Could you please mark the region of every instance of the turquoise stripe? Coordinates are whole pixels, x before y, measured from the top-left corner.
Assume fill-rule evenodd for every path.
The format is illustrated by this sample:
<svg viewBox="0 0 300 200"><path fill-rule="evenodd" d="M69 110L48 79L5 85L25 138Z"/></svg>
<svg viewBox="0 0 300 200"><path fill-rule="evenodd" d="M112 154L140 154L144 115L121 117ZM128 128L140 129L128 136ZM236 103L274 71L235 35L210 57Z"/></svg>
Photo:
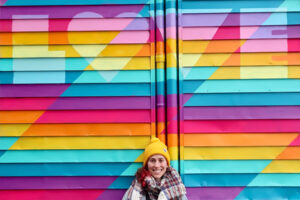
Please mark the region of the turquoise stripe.
<svg viewBox="0 0 300 200"><path fill-rule="evenodd" d="M300 187L300 174L216 174L194 174L192 175L184 175L184 179L186 187L201 187L199 186L208 187L236 187L240 186L261 187L271 187L275 186L282 187Z"/></svg>
<svg viewBox="0 0 300 200"><path fill-rule="evenodd" d="M259 187L264 186L268 186L295 187L300 187L300 174L296 173L292 174L260 174L255 177L255 179L247 186Z"/></svg>
<svg viewBox="0 0 300 200"><path fill-rule="evenodd" d="M87 163L94 162L134 162L143 152L143 150L24 150L20 151L16 150L9 150L7 151L0 151L0 163L72 163L89 162Z"/></svg>
<svg viewBox="0 0 300 200"><path fill-rule="evenodd" d="M237 197L235 197L235 200L255 199L266 200L284 200L282 199L296 200L300 199L300 188L298 187L245 187L242 192L241 191Z"/></svg>
<svg viewBox="0 0 300 200"><path fill-rule="evenodd" d="M6 59L6 60L11 62L12 64L13 71L50 71L48 70L55 71L62 71L66 69L66 61L69 59L64 58L29 58L27 59L22 58L18 59ZM85 60L81 58L75 60L79 61L83 60ZM83 66L85 64L86 67L88 65L88 63L85 63L81 65ZM78 61L77 65L81 63L79 62ZM71 57L70 59L73 60ZM81 68L84 69L84 67Z"/></svg>
<svg viewBox="0 0 300 200"><path fill-rule="evenodd" d="M184 162L184 173L187 174L207 174L212 173L210 174L225 173L259 173L272 161L270 160L213 160L207 161L201 160L193 161L187 160L185 161Z"/></svg>
<svg viewBox="0 0 300 200"><path fill-rule="evenodd" d="M96 59L94 58L87 58L81 57L79 58L28 58L0 59L0 71L79 71L83 71L86 67L90 66L88 65ZM99 58L102 59L106 59L104 58ZM114 59L118 59L120 58L116 58ZM147 58L150 59L150 57Z"/></svg>
<svg viewBox="0 0 300 200"><path fill-rule="evenodd" d="M147 4L151 2L150 0L125 0L127 1L121 0L75 0L44 0L40 1L34 0L25 0L27 1L21 0L7 0L4 4L4 6L21 6L40 5L44 6L49 5L93 5L112 4Z"/></svg>
<svg viewBox="0 0 300 200"><path fill-rule="evenodd" d="M12 71L13 67L13 60L11 59L2 59L1 57L0 62L0 71Z"/></svg>
<svg viewBox="0 0 300 200"><path fill-rule="evenodd" d="M184 106L262 106L291 105L300 105L300 93L241 93L237 94L231 93L233 94L195 94L190 97L187 95L184 96L185 102Z"/></svg>
<svg viewBox="0 0 300 200"><path fill-rule="evenodd" d="M119 71L115 70L117 71L95 71L73 72L67 72L66 82L69 83L122 83L146 83L151 81L150 78L150 72L152 71L146 70L137 70L123 71Z"/></svg>
<svg viewBox="0 0 300 200"><path fill-rule="evenodd" d="M145 83L150 82L150 76L151 70L141 70L119 71L115 71L66 71L68 72L62 71L51 71L43 72L39 71L29 72L0 72L0 84L34 84L69 83Z"/></svg>
<svg viewBox="0 0 300 200"><path fill-rule="evenodd" d="M70 96L150 96L150 84L147 84L144 83L140 84L72 84L61 96L65 97Z"/></svg>
<svg viewBox="0 0 300 200"><path fill-rule="evenodd" d="M217 80L195 81L184 81L184 93L230 93L251 92L300 92L300 79L278 79L264 80L257 79L259 80Z"/></svg>
<svg viewBox="0 0 300 200"><path fill-rule="evenodd" d="M217 1L219 0L204 0L200 1L183 1L182 5L182 9L183 13L216 13L239 12L294 12L300 12L300 2L297 0L268 0L264 1L258 0L241 0L237 1L233 0Z"/></svg>
<svg viewBox="0 0 300 200"><path fill-rule="evenodd" d="M8 176L12 177L19 176L134 176L138 168L142 167L142 163L79 163L59 164L55 163L51 164L43 163L32 164L0 164L0 176ZM129 170L126 169L131 166Z"/></svg>
<svg viewBox="0 0 300 200"><path fill-rule="evenodd" d="M186 80L206 80L210 78L213 73L220 67L184 67L182 71L183 71L183 78Z"/></svg>
<svg viewBox="0 0 300 200"><path fill-rule="evenodd" d="M19 138L20 137L0 137L0 150L8 150Z"/></svg>
<svg viewBox="0 0 300 200"><path fill-rule="evenodd" d="M63 71L59 72L12 72L13 74L13 83L11 84L35 84L44 83L42 84L54 83L58 84L59 83L65 83L66 75L67 74Z"/></svg>
<svg viewBox="0 0 300 200"><path fill-rule="evenodd" d="M267 18L262 25L296 25L300 24L299 17L300 19L300 13L273 13Z"/></svg>

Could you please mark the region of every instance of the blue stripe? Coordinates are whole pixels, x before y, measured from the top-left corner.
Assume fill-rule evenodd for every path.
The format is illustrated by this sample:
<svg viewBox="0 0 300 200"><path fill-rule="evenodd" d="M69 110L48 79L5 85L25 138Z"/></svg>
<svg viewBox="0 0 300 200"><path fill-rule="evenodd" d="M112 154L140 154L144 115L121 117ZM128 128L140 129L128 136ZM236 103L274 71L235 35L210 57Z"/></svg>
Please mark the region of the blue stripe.
<svg viewBox="0 0 300 200"><path fill-rule="evenodd" d="M240 1L230 0L221 1L215 0L190 1L183 0L182 7L184 13L209 12L219 13L222 12L278 12L283 11L281 12L292 11L300 11L300 2L295 0L267 0L263 1L259 0L238 0Z"/></svg>
<svg viewBox="0 0 300 200"><path fill-rule="evenodd" d="M270 199L275 200L283 199L296 200L300 199L300 187L247 187L241 191L237 197L235 197L235 200L255 199L266 199L264 200Z"/></svg>
<svg viewBox="0 0 300 200"><path fill-rule="evenodd" d="M300 174L216 174L194 174L190 175L184 175L184 179L186 187L197 187L201 186L206 187L239 187L243 186L260 187L268 187L272 186L285 187L300 187Z"/></svg>
<svg viewBox="0 0 300 200"><path fill-rule="evenodd" d="M13 73L9 72L1 72L0 75L0 84L11 84L13 81Z"/></svg>
<svg viewBox="0 0 300 200"><path fill-rule="evenodd" d="M119 176L109 187L109 189L128 189L130 186L134 178L134 176L126 176L128 177Z"/></svg>
<svg viewBox="0 0 300 200"><path fill-rule="evenodd" d="M227 94L194 94L191 98L186 95L185 94L184 98L186 102L183 106L262 106L291 105L300 105L300 93L239 93L233 94L235 93L229 93Z"/></svg>
<svg viewBox="0 0 300 200"><path fill-rule="evenodd" d="M0 164L0 176L8 176L12 177L19 176L134 176L138 168L142 167L142 163L79 163L60 164L56 163L50 164L45 163L41 163L33 164L28 163L24 164ZM126 169L129 168L129 170Z"/></svg>
<svg viewBox="0 0 300 200"><path fill-rule="evenodd" d="M68 96L150 96L150 84L147 84L144 83L140 84L72 84L61 96L67 97Z"/></svg>

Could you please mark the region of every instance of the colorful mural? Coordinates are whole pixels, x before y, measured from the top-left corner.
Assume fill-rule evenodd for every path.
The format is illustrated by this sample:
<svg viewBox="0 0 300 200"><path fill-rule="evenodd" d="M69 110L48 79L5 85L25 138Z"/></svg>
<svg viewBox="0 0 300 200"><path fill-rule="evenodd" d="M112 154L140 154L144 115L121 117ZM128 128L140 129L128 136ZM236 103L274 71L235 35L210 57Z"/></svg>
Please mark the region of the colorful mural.
<svg viewBox="0 0 300 200"><path fill-rule="evenodd" d="M148 144L151 135L156 135L156 106L154 28L154 3L150 1L114 1L116 5L107 5L110 1L13 1L1 2L5 4L0 9L0 111L0 199L120 199L125 190L129 186L137 168L141 166L141 158L144 147Z"/></svg>
<svg viewBox="0 0 300 200"><path fill-rule="evenodd" d="M58 199L69 200L120 199L132 180L135 172L141 165L143 148L148 144L151 135L156 135L168 145L171 156L171 164L180 171L187 189L189 199L225 200L242 199L300 199L300 135L299 111L300 94L300 0L294 0L150 0L42 0L0 0L0 199L6 200L25 199L48 200Z"/></svg>
<svg viewBox="0 0 300 200"><path fill-rule="evenodd" d="M299 17L300 1L290 0L272 0L268 1L248 0L232 0L222 1L212 0L190 1L182 0L179 5L180 11L180 49L181 57L180 62L181 78L180 82L182 106L181 114L184 151L182 155L182 171L190 199L300 199L299 175L300 171L299 142L299 102L297 97L299 93L300 40Z"/></svg>

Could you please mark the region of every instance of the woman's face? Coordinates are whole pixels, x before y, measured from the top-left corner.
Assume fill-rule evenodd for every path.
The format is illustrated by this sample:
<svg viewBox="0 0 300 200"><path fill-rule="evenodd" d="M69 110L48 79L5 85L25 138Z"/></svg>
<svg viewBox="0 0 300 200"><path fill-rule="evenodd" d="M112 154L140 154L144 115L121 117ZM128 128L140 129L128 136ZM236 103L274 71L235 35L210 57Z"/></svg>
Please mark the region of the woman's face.
<svg viewBox="0 0 300 200"><path fill-rule="evenodd" d="M158 182L161 178L165 173L167 169L168 165L166 160L165 157L159 154L154 154L156 155L151 156L148 161L147 164L148 169L153 177L154 177Z"/></svg>

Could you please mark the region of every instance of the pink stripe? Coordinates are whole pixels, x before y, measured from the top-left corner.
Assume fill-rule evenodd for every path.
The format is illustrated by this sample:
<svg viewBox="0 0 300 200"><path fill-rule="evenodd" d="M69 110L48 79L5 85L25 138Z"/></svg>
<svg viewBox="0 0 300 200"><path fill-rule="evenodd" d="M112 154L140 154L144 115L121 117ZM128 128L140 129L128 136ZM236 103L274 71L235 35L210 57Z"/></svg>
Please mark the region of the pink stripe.
<svg viewBox="0 0 300 200"><path fill-rule="evenodd" d="M200 39L205 40L211 40L217 31L218 29L218 27L205 27L201 28L183 28L182 33L182 39L185 40L196 40Z"/></svg>
<svg viewBox="0 0 300 200"><path fill-rule="evenodd" d="M103 19L104 18L98 19L79 19L75 18L73 19L28 19L20 20L16 19L12 20L0 20L0 31L3 32L33 32L44 31L42 32L49 31L92 31L113 30L111 31L118 30L149 30L149 18L125 18ZM13 24L13 28L11 30L11 24Z"/></svg>
<svg viewBox="0 0 300 200"><path fill-rule="evenodd" d="M109 43L117 43L115 44L122 43L145 43L150 42L150 35L149 31L129 31L131 32L125 31L127 32L121 32Z"/></svg>
<svg viewBox="0 0 300 200"><path fill-rule="evenodd" d="M56 199L71 200L94 200L101 195L104 191L105 190L1 190L0 193L0 199L11 200L42 200L52 200Z"/></svg>
<svg viewBox="0 0 300 200"><path fill-rule="evenodd" d="M300 26L294 26L255 26L241 27L237 26L221 27L187 27L183 28L182 32L182 36L183 40L201 40L224 39L261 39L284 38L300 38Z"/></svg>
<svg viewBox="0 0 300 200"><path fill-rule="evenodd" d="M247 40L240 48L240 52L284 52L288 51L287 43L287 39L271 39L267 40Z"/></svg>
<svg viewBox="0 0 300 200"><path fill-rule="evenodd" d="M184 133L213 133L234 132L272 132L276 133L285 132L300 132L300 120L295 120L210 120L188 121L184 121Z"/></svg>
<svg viewBox="0 0 300 200"><path fill-rule="evenodd" d="M0 20L0 32L11 32L12 30L12 21L10 20Z"/></svg>
<svg viewBox="0 0 300 200"><path fill-rule="evenodd" d="M288 51L291 52L299 52L300 50L300 39L288 39Z"/></svg>
<svg viewBox="0 0 300 200"><path fill-rule="evenodd" d="M47 32L48 30L49 25L49 21L47 19L39 20L32 20L28 19L30 20L13 20L12 23L12 32L32 31L43 31Z"/></svg>
<svg viewBox="0 0 300 200"><path fill-rule="evenodd" d="M133 122L141 123L150 122L150 110L93 110L91 111L45 111L41 117L35 123L118 123L122 122L127 123Z"/></svg>

